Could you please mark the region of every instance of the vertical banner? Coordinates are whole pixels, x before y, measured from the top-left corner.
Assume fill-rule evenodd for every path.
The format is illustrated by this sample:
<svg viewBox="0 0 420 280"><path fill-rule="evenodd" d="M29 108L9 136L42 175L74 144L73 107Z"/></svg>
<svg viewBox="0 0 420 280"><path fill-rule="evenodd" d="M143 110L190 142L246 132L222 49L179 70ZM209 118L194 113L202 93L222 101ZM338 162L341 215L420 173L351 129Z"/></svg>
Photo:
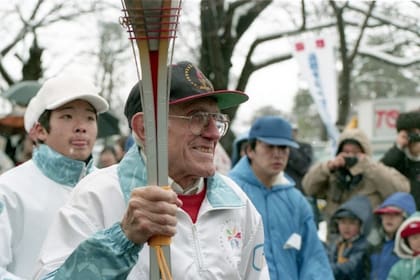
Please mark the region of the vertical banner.
<svg viewBox="0 0 420 280"><path fill-rule="evenodd" d="M321 118L326 127L328 135L335 149L339 134L338 130L335 125L337 118L337 87L334 52L332 41L322 36L315 37L317 38L308 37L295 39L291 41L293 55L297 60L302 74L304 78L308 83L310 93L316 105Z"/></svg>

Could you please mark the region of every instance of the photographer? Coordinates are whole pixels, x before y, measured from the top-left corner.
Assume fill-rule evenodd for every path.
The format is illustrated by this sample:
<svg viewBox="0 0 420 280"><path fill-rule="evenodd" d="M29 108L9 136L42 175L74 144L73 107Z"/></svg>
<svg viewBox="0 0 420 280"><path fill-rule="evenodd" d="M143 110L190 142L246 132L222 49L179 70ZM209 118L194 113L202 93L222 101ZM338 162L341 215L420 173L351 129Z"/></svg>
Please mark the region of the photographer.
<svg viewBox="0 0 420 280"><path fill-rule="evenodd" d="M420 206L420 111L412 111L404 113L400 113L396 123L397 132L398 132L395 144L387 151L381 160L385 165L393 167L405 176L407 177L411 185L411 192L416 202L417 210Z"/></svg>
<svg viewBox="0 0 420 280"><path fill-rule="evenodd" d="M359 129L347 129L340 135L336 157L330 160L313 165L303 179L302 183L305 194L326 200L327 204L323 210L324 217L328 222L332 215L342 203L346 202L352 197L358 194L365 195L369 198L371 205L374 209L384 201L388 196L397 191L409 192L410 188L408 180L395 169L384 165L380 162L376 162L371 156L371 146L367 137L364 132Z"/></svg>

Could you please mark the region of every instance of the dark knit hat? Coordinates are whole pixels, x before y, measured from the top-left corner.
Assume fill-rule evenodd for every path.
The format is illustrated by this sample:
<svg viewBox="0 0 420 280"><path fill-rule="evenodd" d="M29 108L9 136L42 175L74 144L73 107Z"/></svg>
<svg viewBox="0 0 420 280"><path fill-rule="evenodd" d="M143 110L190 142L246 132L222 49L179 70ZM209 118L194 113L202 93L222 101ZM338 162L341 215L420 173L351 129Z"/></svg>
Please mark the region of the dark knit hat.
<svg viewBox="0 0 420 280"><path fill-rule="evenodd" d="M411 112L400 113L397 119L396 123L396 127L398 132L402 130L408 130L406 131L416 128L420 128L420 111L409 111Z"/></svg>
<svg viewBox="0 0 420 280"><path fill-rule="evenodd" d="M221 90L215 91L212 84L200 70L190 62L186 61L171 65L171 79L169 104L171 105L186 102L205 97L214 97L220 109L224 109L236 106L248 100L248 96L244 93L240 91L230 90ZM124 113L131 127L131 117L138 112L142 112L142 107L140 95L141 81L133 85L125 106Z"/></svg>

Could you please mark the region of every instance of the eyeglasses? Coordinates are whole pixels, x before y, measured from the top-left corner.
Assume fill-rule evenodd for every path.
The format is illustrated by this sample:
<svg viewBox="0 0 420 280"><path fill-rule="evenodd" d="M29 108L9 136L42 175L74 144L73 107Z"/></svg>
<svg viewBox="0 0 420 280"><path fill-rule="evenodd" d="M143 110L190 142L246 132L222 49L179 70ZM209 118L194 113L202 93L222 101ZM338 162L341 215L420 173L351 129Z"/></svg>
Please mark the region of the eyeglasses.
<svg viewBox="0 0 420 280"><path fill-rule="evenodd" d="M219 132L220 137L224 136L228 129L229 123L229 119L228 115L219 113L198 112L188 116L169 115L169 117L174 118L189 120L189 126L190 130L193 134L197 136L201 135L204 129L208 127L210 122L210 117L214 121L217 128Z"/></svg>

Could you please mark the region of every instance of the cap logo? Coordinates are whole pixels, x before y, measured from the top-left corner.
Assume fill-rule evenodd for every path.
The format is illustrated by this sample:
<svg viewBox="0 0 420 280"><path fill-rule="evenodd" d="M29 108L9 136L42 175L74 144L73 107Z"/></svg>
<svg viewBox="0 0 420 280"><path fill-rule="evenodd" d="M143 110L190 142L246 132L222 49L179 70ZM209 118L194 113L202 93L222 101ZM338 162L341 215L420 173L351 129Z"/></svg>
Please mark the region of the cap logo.
<svg viewBox="0 0 420 280"><path fill-rule="evenodd" d="M212 86L211 84L201 71L195 67L191 64L188 64L185 69L184 71L185 79L195 88L201 90L210 91L214 91Z"/></svg>

